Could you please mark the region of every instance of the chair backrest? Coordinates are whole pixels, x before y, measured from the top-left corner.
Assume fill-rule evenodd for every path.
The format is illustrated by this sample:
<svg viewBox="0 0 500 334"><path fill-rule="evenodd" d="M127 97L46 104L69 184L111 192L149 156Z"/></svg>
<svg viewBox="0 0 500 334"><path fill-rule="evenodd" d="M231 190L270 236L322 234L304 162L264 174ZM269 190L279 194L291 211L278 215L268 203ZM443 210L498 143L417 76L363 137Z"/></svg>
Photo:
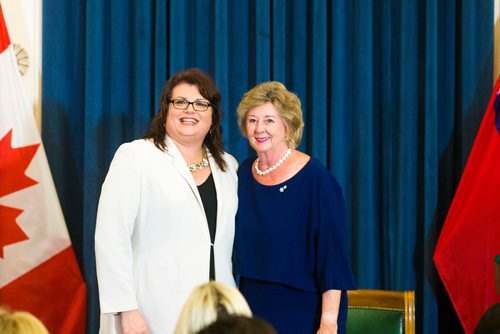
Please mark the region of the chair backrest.
<svg viewBox="0 0 500 334"><path fill-rule="evenodd" d="M360 333L367 334L371 333L390 334L396 333L401 334L415 334L415 314L414 291L367 290L367 289L356 290L348 291L348 305L347 328L347 334L355 334Z"/></svg>

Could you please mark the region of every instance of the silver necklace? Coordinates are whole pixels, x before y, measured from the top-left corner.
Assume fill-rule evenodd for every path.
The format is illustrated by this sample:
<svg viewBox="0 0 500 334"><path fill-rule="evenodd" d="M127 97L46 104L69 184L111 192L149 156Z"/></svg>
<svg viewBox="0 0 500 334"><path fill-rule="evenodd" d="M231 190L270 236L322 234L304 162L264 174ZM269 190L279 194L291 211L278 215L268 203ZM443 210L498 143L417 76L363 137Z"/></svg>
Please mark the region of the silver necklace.
<svg viewBox="0 0 500 334"><path fill-rule="evenodd" d="M291 153L291 149L289 147L288 150L286 152L276 164L267 169L263 171L260 170L258 166L259 164L259 158L256 159L255 163L254 167L255 166L256 173L261 176L265 175L273 171L279 167L287 158L290 154Z"/></svg>
<svg viewBox="0 0 500 334"><path fill-rule="evenodd" d="M191 164L187 163L188 168L190 171L192 173L203 168L208 166L209 164L208 160L205 158L203 158L202 161L196 164Z"/></svg>

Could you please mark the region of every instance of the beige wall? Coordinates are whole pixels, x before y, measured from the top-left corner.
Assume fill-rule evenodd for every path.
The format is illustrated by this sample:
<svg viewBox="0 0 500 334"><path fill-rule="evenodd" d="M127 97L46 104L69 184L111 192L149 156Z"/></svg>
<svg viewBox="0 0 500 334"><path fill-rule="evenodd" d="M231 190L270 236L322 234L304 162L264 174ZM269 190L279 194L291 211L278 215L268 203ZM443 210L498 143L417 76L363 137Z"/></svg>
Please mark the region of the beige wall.
<svg viewBox="0 0 500 334"><path fill-rule="evenodd" d="M12 43L21 45L27 52L29 56L29 67L27 72L22 78L28 97L32 103L36 121L39 129L41 128L41 49L42 15L42 0L0 0L2 7L4 16Z"/></svg>

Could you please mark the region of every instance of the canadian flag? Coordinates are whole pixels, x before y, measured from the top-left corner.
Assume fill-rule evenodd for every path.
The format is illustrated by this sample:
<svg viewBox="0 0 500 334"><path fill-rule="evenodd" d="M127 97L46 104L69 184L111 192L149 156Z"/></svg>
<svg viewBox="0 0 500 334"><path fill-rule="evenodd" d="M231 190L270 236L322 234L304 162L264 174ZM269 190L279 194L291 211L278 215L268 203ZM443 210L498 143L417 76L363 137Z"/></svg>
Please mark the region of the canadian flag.
<svg viewBox="0 0 500 334"><path fill-rule="evenodd" d="M84 333L86 317L86 287L75 258L40 136L35 124L32 108L25 93L0 5L0 305L15 310L29 311L41 320L51 333Z"/></svg>

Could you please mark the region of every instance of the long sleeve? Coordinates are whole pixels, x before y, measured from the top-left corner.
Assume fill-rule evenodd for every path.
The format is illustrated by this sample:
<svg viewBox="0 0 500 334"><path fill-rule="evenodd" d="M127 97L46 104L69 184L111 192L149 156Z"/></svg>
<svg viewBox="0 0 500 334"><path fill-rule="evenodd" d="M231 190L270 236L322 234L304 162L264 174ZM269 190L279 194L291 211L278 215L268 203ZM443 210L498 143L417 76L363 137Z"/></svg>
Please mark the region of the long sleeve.
<svg viewBox="0 0 500 334"><path fill-rule="evenodd" d="M138 171L134 169L134 158L132 152L126 148L128 144L124 144L117 150L102 188L98 209L95 237L95 245L97 272L101 310L102 313L125 311L137 308L137 302L134 287L132 237L138 213L141 194L141 179Z"/></svg>
<svg viewBox="0 0 500 334"><path fill-rule="evenodd" d="M346 237L347 239L345 206L341 187L333 176L326 170L318 176L317 185L318 189L313 193L315 206L312 215L317 227L316 238L316 277L320 291L324 292L331 289L341 290L354 289L356 285L352 272L347 250Z"/></svg>

